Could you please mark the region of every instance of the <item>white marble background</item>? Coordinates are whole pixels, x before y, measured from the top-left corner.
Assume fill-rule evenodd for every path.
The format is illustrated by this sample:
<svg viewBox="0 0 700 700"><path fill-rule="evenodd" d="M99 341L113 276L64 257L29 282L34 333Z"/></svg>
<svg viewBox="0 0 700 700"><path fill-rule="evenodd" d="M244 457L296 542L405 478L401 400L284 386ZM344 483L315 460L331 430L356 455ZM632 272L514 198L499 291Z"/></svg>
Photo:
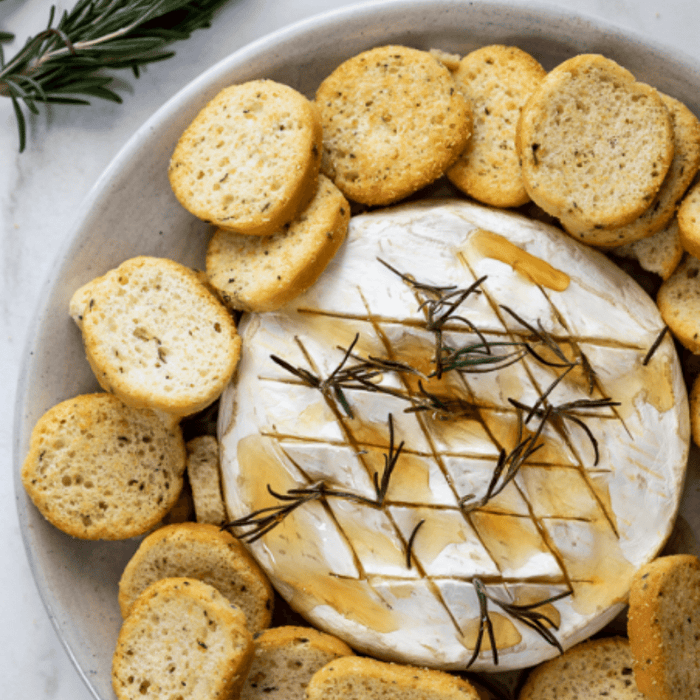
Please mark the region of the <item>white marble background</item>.
<svg viewBox="0 0 700 700"><path fill-rule="evenodd" d="M44 110L29 123L27 151L19 156L17 134L10 100L0 102L0 320L2 324L0 355L2 362L0 440L1 459L0 486L0 699L87 700L92 697L68 658L49 621L31 577L21 539L15 505L12 462L12 429L15 389L29 321L38 302L42 283L48 274L57 251L71 230L74 213L95 180L130 136L162 104L198 74L234 50L271 31L309 16L351 4L350 0L229 0L208 30L199 31L186 42L176 45L177 56L146 69L138 81L125 71L117 88L125 102L121 105L97 101L90 107L67 107ZM700 58L698 0L553 0L553 4L605 19ZM45 28L52 0L0 0L0 31L12 31L18 39L4 49L7 58L29 37ZM72 6L73 0L57 0L58 10ZM528 4L526 0L510 0L514 4Z"/></svg>

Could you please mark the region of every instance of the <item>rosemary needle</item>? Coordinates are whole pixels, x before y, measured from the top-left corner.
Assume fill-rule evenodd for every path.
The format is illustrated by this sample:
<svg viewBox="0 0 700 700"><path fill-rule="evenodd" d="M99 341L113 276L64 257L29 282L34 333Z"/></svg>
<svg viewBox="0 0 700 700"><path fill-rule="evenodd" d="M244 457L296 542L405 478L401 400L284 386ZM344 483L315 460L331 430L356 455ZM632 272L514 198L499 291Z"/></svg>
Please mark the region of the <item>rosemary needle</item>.
<svg viewBox="0 0 700 700"><path fill-rule="evenodd" d="M214 12L227 0L79 0L72 10L64 12L54 27L55 6L51 8L46 29L28 40L20 51L6 63L0 46L0 96L11 98L19 132L19 151L24 151L26 144L26 119L21 103L33 114L39 114L37 103L85 105L94 97L121 103L121 97L108 87L112 79L103 71L130 68L138 78L140 66L171 57L175 52L162 50L171 42L188 38L195 29L209 27ZM9 40L13 36L0 31L0 42Z"/></svg>

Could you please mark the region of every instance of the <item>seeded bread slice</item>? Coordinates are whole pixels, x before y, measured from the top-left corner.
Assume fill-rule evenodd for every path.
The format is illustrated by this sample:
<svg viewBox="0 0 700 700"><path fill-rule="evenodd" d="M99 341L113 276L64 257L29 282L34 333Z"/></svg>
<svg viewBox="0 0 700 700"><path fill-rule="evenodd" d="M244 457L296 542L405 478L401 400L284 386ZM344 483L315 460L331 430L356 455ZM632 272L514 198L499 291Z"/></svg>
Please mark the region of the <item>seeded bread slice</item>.
<svg viewBox="0 0 700 700"><path fill-rule="evenodd" d="M359 54L341 64L319 86L316 96L324 131L322 170L349 199L366 205L385 205L403 198L436 180L456 159L465 147L471 131L471 113L463 96L456 90L453 78L444 64L428 52L402 46L383 46Z"/></svg>
<svg viewBox="0 0 700 700"><path fill-rule="evenodd" d="M218 443L215 437L211 435L203 435L188 441L186 445L187 451L187 473L193 497L196 522L222 525L227 519L226 507L224 503L221 484Z"/></svg>
<svg viewBox="0 0 700 700"><path fill-rule="evenodd" d="M293 88L268 80L256 80L225 88L207 104L181 136L172 156L168 172L172 188L179 202L194 215L217 226L244 234L269 235L293 218L306 205L313 194L321 160L322 128L315 105Z"/></svg>
<svg viewBox="0 0 700 700"><path fill-rule="evenodd" d="M664 280L668 279L681 261L683 254L683 250L681 246L677 219L673 218L669 224L664 228L650 236L625 245L610 249L611 253L623 257L637 260L643 269L657 274Z"/></svg>
<svg viewBox="0 0 700 700"><path fill-rule="evenodd" d="M647 698L655 700L698 700L700 696L700 561L693 555L680 554L658 558L639 570L632 582L629 603L628 630L637 685Z"/></svg>
<svg viewBox="0 0 700 700"><path fill-rule="evenodd" d="M253 639L245 624L245 616L213 587L200 581L186 578L173 578L156 582L141 595L121 628L113 658L112 684L118 700L162 700L166 698L182 700L230 700L236 697L252 661L253 653Z"/></svg>
<svg viewBox="0 0 700 700"><path fill-rule="evenodd" d="M243 236L218 228L208 246L206 264L210 282L230 308L254 312L273 311L307 290L316 280L336 253L345 238L350 217L350 206L338 188L327 178L321 174L317 191L309 206L295 219L271 236L259 237Z"/></svg>
<svg viewBox="0 0 700 700"><path fill-rule="evenodd" d="M231 316L220 302L199 280L195 272L169 259L141 256L126 261L103 277L88 285L89 294L85 295L85 286L78 290L71 306L80 317L87 358L101 386L134 407L147 407L177 416L189 415L203 409L217 398L232 375L239 358L240 340Z"/></svg>
<svg viewBox="0 0 700 700"><path fill-rule="evenodd" d="M642 240L663 229L673 218L679 202L692 182L700 166L700 121L687 107L677 100L660 93L660 96L666 105L673 124L674 144L674 156L666 176L653 202L640 217L623 227L594 231L570 227L569 232L580 238L582 232L584 241L595 237L596 245L603 246L610 246Z"/></svg>
<svg viewBox="0 0 700 700"><path fill-rule="evenodd" d="M574 646L562 654L536 667L529 675L526 682L518 696L518 700L572 700L600 698L604 697L617 700L645 700L644 696L635 685L632 657L628 640L622 637L611 637L591 640Z"/></svg>
<svg viewBox="0 0 700 700"><path fill-rule="evenodd" d="M332 661L315 673L307 687L307 700L403 700L479 700L479 696L473 686L467 681L445 672L379 661L372 658L349 656Z"/></svg>
<svg viewBox="0 0 700 700"><path fill-rule="evenodd" d="M678 210L677 216L679 225L681 245L687 252L696 257L700 258L700 182L697 182L690 190L683 199Z"/></svg>
<svg viewBox="0 0 700 700"><path fill-rule="evenodd" d="M28 452L20 475L26 491L43 516L62 531L79 538L115 540L133 537L148 531L159 522L175 503L182 488L186 449L179 427L167 429L152 410L129 408L113 395L100 393L77 396L53 407L41 417L33 429Z"/></svg>
<svg viewBox="0 0 700 700"><path fill-rule="evenodd" d="M249 674L241 691L240 700L255 700L265 698L272 700L306 700L306 687L314 673L331 661L339 657L353 655L352 649L336 637L307 627L291 626L284 626L265 630L255 638L255 655Z"/></svg>
<svg viewBox="0 0 700 700"><path fill-rule="evenodd" d="M240 607L246 615L248 628L255 633L269 626L273 608L273 591L266 577L241 543L229 533L211 524L197 523L179 523L160 528L146 537L126 566L119 583L119 604L123 617L128 615L135 600L145 588L155 581L166 578L183 576L203 581L213 586L232 603Z"/></svg>
<svg viewBox="0 0 700 700"><path fill-rule="evenodd" d="M700 260L691 255L686 255L671 276L662 283L657 295L657 305L664 321L681 344L695 354L700 354Z"/></svg>
<svg viewBox="0 0 700 700"><path fill-rule="evenodd" d="M627 225L641 215L652 203L670 167L674 151L673 128L667 107L654 88L636 81L631 73L610 59L595 54L584 54L565 61L550 72L523 108L516 132L516 147L521 160L523 180L528 194L539 206L559 219L567 230L577 231L576 237L593 244L599 243L598 231Z"/></svg>
<svg viewBox="0 0 700 700"><path fill-rule="evenodd" d="M447 176L458 188L478 201L497 207L514 207L526 203L529 198L522 181L520 164L515 149L515 131L522 107L547 74L537 60L519 48L499 44L480 48L464 56L454 75L457 86L469 103L473 116L473 133L465 149L456 162L447 172Z"/></svg>

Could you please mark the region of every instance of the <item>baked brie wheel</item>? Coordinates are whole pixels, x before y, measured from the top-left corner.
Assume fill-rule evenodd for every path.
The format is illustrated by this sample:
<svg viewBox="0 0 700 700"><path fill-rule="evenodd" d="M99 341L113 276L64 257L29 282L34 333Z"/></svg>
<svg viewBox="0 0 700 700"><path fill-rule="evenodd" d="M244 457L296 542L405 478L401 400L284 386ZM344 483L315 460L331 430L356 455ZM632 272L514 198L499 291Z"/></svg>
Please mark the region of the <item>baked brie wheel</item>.
<svg viewBox="0 0 700 700"><path fill-rule="evenodd" d="M598 631L623 609L633 572L659 552L670 532L678 508L688 454L689 426L686 392L675 350L654 303L633 280L597 252L581 246L558 230L513 214L451 200L430 200L354 217L344 246L314 287L278 312L247 315L239 330L244 344L237 374L222 398L219 426L226 502L234 522L230 530L245 540L281 595L314 625L338 636L357 649L379 658L451 670L508 670L534 665Z"/></svg>

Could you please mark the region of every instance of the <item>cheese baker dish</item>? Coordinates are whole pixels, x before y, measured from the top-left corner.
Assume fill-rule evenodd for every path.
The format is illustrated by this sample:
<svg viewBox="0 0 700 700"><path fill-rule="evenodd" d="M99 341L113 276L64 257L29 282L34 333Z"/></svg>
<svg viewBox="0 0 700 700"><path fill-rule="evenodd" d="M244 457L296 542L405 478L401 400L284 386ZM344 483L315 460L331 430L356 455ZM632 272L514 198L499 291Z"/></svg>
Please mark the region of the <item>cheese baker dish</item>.
<svg viewBox="0 0 700 700"><path fill-rule="evenodd" d="M313 624L339 637L358 650L380 658L451 670L505 670L532 666L596 632L622 610L634 571L657 555L670 532L680 501L689 442L687 397L676 352L653 301L632 280L600 254L582 246L558 230L516 215L454 200L430 200L353 217L344 246L312 288L279 311L246 316L239 328L243 344L238 372L222 397L219 421L224 486L234 534L245 540L281 595Z"/></svg>

